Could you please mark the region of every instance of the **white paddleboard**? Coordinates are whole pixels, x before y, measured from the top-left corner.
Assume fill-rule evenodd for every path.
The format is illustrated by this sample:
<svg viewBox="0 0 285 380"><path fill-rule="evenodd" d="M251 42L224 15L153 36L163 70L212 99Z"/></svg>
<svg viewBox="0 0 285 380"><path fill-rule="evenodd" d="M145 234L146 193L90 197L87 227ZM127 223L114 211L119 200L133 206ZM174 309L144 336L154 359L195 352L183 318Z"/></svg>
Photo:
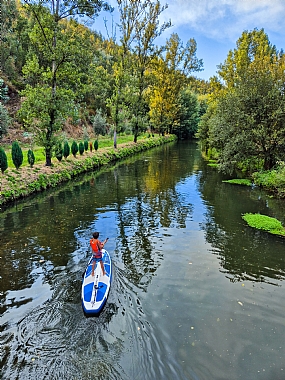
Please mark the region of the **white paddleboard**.
<svg viewBox="0 0 285 380"><path fill-rule="evenodd" d="M82 305L83 309L86 314L95 314L99 313L102 309L107 299L109 292L111 283L112 273L111 259L109 253L104 249L102 249L102 258L104 265L106 274L103 277L101 266L99 262L96 262L96 266L94 272L94 276L91 275L92 269L92 260L93 254L90 259L87 267L84 274L82 282L82 288L81 295Z"/></svg>

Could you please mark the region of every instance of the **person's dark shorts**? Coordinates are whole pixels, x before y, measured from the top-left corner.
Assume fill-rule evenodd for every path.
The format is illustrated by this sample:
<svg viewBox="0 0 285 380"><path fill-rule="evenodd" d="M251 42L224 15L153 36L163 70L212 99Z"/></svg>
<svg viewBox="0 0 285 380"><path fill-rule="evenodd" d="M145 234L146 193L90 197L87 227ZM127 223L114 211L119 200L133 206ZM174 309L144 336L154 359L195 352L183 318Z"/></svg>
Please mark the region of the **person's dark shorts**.
<svg viewBox="0 0 285 380"><path fill-rule="evenodd" d="M97 258L94 256L93 255L92 262L96 261L94 262L98 262L102 261L102 257Z"/></svg>

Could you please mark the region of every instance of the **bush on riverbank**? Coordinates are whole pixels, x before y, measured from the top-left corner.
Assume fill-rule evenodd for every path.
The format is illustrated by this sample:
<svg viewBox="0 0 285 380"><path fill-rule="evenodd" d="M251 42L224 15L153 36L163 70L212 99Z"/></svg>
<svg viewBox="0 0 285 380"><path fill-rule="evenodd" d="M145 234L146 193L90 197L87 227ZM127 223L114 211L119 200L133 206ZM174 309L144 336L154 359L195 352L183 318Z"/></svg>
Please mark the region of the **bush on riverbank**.
<svg viewBox="0 0 285 380"><path fill-rule="evenodd" d="M273 170L260 172L257 172L253 174L253 179L255 184L262 187L267 190L273 193L279 197L281 198L285 198L285 166L283 165L278 168Z"/></svg>
<svg viewBox="0 0 285 380"><path fill-rule="evenodd" d="M55 162L52 167L49 167L36 165L32 168L28 167L23 167L19 170L11 169L1 176L0 181L0 205L4 204L19 198L25 197L33 193L41 191L50 187L54 187L60 183L68 180L82 173L91 171L101 166L118 160L165 143L176 140L175 135L170 135L141 140L136 143L130 143L119 145L118 149L110 148L101 149L93 153L89 152L84 156L80 156L72 157L60 162Z"/></svg>

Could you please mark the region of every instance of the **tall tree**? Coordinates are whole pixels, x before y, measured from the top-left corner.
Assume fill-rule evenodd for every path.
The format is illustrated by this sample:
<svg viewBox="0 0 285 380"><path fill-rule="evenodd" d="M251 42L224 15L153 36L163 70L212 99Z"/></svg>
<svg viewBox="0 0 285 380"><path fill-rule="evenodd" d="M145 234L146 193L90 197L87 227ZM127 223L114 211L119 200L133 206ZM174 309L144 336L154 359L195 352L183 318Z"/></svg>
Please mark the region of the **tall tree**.
<svg viewBox="0 0 285 380"><path fill-rule="evenodd" d="M39 40L38 44L38 48L44 54L44 58L49 64L49 69L46 73L47 82L39 92L44 95L42 98L42 107L45 103L45 112L40 115L46 117L44 121L39 127L44 143L46 158L46 165L51 166L52 150L55 144L54 134L59 128L59 120L64 116L64 112L61 112L60 107L62 104L62 95L71 100L71 93L66 91L63 93L58 92L58 77L62 68L64 63L72 59L69 54L72 46L66 48L66 44L62 43L60 38L63 27L62 20L71 17L88 17L92 19L97 16L101 9L109 9L108 5L101 0L50 0L23 0L31 11L38 26L34 31L37 35ZM35 92L31 88L24 94L30 98L32 104L36 100L34 96ZM44 11L48 8L48 12ZM46 98L48 102L44 102Z"/></svg>
<svg viewBox="0 0 285 380"><path fill-rule="evenodd" d="M134 142L136 142L140 131L144 126L144 121L147 114L146 105L144 98L144 92L146 88L146 70L148 69L153 58L158 55L158 50L155 45L155 40L172 24L169 22L163 23L160 27L159 22L159 17L166 8L166 6L162 6L158 0L154 2L150 0L117 0L120 16L121 46L119 60L117 66L117 73L114 99L116 104L115 111L115 124L118 123L119 106L122 101L122 87L127 86L130 91L126 91L131 96L127 96L134 137ZM130 73L127 75L127 69ZM124 97L126 96L126 92L124 92Z"/></svg>
<svg viewBox="0 0 285 380"><path fill-rule="evenodd" d="M285 159L285 101L284 96L285 84L285 58L282 52L278 53L276 49L269 41L268 37L263 30L248 32L244 32L237 43L237 48L234 52L230 52L225 63L220 66L219 74L226 84L217 95L214 108L210 107L205 116L212 112L211 116L208 120L208 140L211 146L218 150L220 167L225 172L230 172L241 167L248 170L255 170L261 167L266 170L271 169L277 161Z"/></svg>
<svg viewBox="0 0 285 380"><path fill-rule="evenodd" d="M197 46L195 39L189 39L185 46L177 34L173 33L166 43L166 51L155 64L152 71L154 76L154 81L152 90L150 94L150 114L152 123L162 131L167 131L172 133L174 129L178 131L180 123L180 101L181 91L186 88L190 81L190 76L192 72L198 71L202 70L203 62L197 58L196 54Z"/></svg>
<svg viewBox="0 0 285 380"><path fill-rule="evenodd" d="M194 137L198 129L198 125L200 117L200 107L197 95L192 92L190 88L181 91L179 98L179 122L177 126L173 128L173 132L180 138L190 138Z"/></svg>
<svg viewBox="0 0 285 380"><path fill-rule="evenodd" d="M7 110L4 105L8 100L9 99L8 95L7 97L8 89L4 84L4 81L0 77L0 141L3 137L3 135L7 133L8 128L10 121L11 121Z"/></svg>

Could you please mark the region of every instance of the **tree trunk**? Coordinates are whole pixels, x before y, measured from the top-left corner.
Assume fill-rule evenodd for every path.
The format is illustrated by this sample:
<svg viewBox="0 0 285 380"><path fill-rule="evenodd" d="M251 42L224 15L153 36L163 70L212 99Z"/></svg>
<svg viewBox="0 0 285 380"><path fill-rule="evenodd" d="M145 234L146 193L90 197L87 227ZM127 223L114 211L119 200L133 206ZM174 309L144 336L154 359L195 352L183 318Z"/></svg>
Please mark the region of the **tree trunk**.
<svg viewBox="0 0 285 380"><path fill-rule="evenodd" d="M267 153L265 155L263 168L265 169L263 170L268 170L272 169L275 163L272 155L273 154Z"/></svg>
<svg viewBox="0 0 285 380"><path fill-rule="evenodd" d="M51 166L52 164L51 157L52 159L52 141L51 143L53 132L53 128L55 121L55 111L53 107L50 111L50 119L49 126L47 130L46 137L46 144L45 148L46 162L45 166Z"/></svg>
<svg viewBox="0 0 285 380"><path fill-rule="evenodd" d="M117 137L116 128L114 131L114 147L116 150L117 146Z"/></svg>

